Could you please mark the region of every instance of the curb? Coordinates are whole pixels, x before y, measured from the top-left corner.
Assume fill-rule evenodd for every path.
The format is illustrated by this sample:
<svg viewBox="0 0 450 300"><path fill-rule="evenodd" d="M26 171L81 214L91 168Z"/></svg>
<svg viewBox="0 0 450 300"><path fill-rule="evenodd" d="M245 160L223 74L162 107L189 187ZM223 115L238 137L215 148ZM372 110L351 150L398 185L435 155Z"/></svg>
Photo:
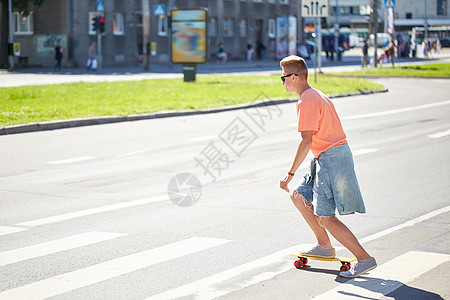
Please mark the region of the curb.
<svg viewBox="0 0 450 300"><path fill-rule="evenodd" d="M217 113L242 109L276 105L290 103L294 103L298 101L298 99L294 99L271 99L261 100L256 102L223 107L197 110L173 111L164 111L153 113L124 116L109 116L90 118L71 119L45 122L34 123L22 125L14 125L0 128L0 135L4 135L54 130L96 125L109 124L123 122L175 117L196 115ZM388 88L380 91L362 91L353 93L333 95L329 96L329 99L345 97L371 94L388 92Z"/></svg>

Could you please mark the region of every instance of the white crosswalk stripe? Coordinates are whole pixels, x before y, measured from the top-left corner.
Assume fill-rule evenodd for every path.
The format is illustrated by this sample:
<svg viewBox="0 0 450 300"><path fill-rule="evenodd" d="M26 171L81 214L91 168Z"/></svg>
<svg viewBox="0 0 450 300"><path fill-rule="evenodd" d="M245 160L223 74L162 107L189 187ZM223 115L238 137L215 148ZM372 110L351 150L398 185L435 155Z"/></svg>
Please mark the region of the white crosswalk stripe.
<svg viewBox="0 0 450 300"><path fill-rule="evenodd" d="M28 230L28 229L17 227L4 226L0 226L0 236L2 235L6 235L10 234L24 231Z"/></svg>
<svg viewBox="0 0 450 300"><path fill-rule="evenodd" d="M153 249L122 257L64 274L9 290L0 293L0 300L23 299L43 299L61 294L83 287L120 276L128 273L154 265L163 262L221 245L230 242L229 240L209 238L196 237Z"/></svg>
<svg viewBox="0 0 450 300"><path fill-rule="evenodd" d="M355 299L356 296L361 299L378 299L388 294L441 264L450 261L450 255L415 251L411 251L392 260L375 269L363 277L359 278L353 279L325 293L313 298L316 300L325 300L329 299L346 300Z"/></svg>
<svg viewBox="0 0 450 300"><path fill-rule="evenodd" d="M66 293L161 263L209 249L227 244L231 240L215 238L196 237L163 246L110 260L70 272L20 286L0 292L0 299L43 299ZM217 273L205 278L174 288L146 299L170 299L190 296L199 299L214 299L273 278L281 274L293 269L293 260L289 253L294 252L302 246L295 246L275 252L269 255L234 267ZM412 251L393 259L379 267L367 275L362 282L357 279L349 281L317 297L317 299L338 299L343 295L362 295L366 298L378 298L389 293L423 274L450 260L450 255ZM26 247L7 251L0 253L0 267L44 256L90 245L125 236L126 234L102 232L89 232ZM386 230L361 239L362 243L374 240L401 229L429 219L443 213L450 211L450 205ZM426 260L420 259L427 256Z"/></svg>
<svg viewBox="0 0 450 300"><path fill-rule="evenodd" d="M16 263L25 260L39 257L64 251L89 245L123 236L126 234L124 234L101 232L90 232L60 239L39 244L8 251L0 253L0 266Z"/></svg>

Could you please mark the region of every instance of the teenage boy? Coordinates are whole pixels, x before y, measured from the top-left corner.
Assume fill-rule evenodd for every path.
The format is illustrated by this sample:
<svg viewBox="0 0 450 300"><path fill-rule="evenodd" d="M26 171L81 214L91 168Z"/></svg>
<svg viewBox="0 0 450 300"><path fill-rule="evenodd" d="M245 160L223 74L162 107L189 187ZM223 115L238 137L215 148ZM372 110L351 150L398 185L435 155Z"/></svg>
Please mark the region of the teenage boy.
<svg viewBox="0 0 450 300"><path fill-rule="evenodd" d="M300 99L297 103L298 130L301 134L302 139L298 146L295 156L288 174L280 182L280 188L289 192L288 185L300 165L304 160L310 149L314 156L308 172L291 194L292 201L316 236L317 242L313 247L299 252L307 255L326 258L335 258L335 250L332 246L328 234L329 233L352 253L358 259L349 271L341 272L341 277L354 278L377 267L376 260L366 252L352 232L339 220L335 216L336 208L341 215L356 213L365 213L365 208L359 186L354 169L353 157L340 121L333 104L326 95L319 91L310 87L307 80L308 72L306 62L299 56L289 56L281 60L280 65L282 69L282 82L287 92L299 94Z"/></svg>

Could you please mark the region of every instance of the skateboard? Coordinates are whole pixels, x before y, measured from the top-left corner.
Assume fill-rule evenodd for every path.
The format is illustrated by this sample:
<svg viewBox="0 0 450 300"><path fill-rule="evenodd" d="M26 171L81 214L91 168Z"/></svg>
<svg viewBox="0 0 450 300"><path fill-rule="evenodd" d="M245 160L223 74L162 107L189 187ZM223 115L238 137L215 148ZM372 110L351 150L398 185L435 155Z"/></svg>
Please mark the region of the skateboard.
<svg viewBox="0 0 450 300"><path fill-rule="evenodd" d="M356 261L356 258L341 257L329 258L324 258L316 257L305 255L299 252L295 252L297 253L290 254L299 258L299 259L294 262L294 266L298 269L302 268L308 263L308 259L314 260L325 261L337 261L341 262L340 272L341 271L346 271L350 270L351 264L352 262Z"/></svg>

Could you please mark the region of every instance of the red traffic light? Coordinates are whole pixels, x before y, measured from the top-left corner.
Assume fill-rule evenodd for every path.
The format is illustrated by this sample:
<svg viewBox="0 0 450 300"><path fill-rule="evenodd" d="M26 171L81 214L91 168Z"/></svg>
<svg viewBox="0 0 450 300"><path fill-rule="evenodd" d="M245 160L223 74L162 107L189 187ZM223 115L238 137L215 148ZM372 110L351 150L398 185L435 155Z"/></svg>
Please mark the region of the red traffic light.
<svg viewBox="0 0 450 300"><path fill-rule="evenodd" d="M104 23L105 19L104 17L100 17L99 21L101 22L99 23Z"/></svg>

